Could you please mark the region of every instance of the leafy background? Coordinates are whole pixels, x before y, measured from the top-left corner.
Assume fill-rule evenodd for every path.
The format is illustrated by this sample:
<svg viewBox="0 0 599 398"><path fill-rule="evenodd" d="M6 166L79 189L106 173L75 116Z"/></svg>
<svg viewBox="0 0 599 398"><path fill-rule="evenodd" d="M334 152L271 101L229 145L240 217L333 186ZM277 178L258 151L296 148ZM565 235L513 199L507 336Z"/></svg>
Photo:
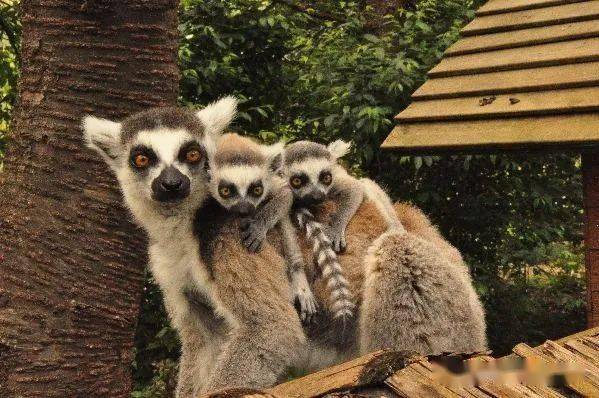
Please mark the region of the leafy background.
<svg viewBox="0 0 599 398"><path fill-rule="evenodd" d="M410 94L426 80L426 71L437 63L445 49L457 39L459 28L469 21L483 1L459 0L384 1L380 0L344 1L246 0L182 0L180 8L180 31L181 105L199 106L225 94L234 94L242 100L241 113L235 128L267 141L305 139L327 142L336 138L350 139L356 144L348 160L352 173L371 176L388 188L395 199L412 202L425 210L466 257L487 312L489 341L496 354L505 354L518 341L534 344L579 330L585 327L584 273L582 247L582 192L579 154L573 153L532 153L447 156L404 156L378 149L393 125L392 116L408 105ZM131 367L136 381L133 397L168 397L172 394L180 345L166 318L159 291L148 274L136 338L136 358ZM15 96L15 84L18 73L18 1L0 0L0 154L6 144L10 110Z"/></svg>

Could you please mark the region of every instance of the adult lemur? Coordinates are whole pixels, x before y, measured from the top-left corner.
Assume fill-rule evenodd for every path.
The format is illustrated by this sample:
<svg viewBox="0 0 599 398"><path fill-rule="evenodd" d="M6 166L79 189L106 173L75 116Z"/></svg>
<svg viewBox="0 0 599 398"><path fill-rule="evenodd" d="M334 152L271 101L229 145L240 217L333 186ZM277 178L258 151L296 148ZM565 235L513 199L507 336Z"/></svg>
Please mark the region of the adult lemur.
<svg viewBox="0 0 599 398"><path fill-rule="evenodd" d="M163 291L166 307L173 326L178 330L183 345L177 393L178 397L190 397L196 393L233 385L260 387L274 384L288 367L297 363L306 349L305 338L298 316L292 304L283 260L271 246L266 245L260 253L249 255L242 245L237 221L229 218L209 201L207 160L214 153L215 139L234 117L236 102L231 98L225 98L196 113L189 110L170 108L154 109L131 116L120 123L89 117L83 121L87 144L101 154L117 175L125 199L135 218L146 230L150 238L149 257L152 273ZM194 231L194 218L200 206L199 216L200 249Z"/></svg>
<svg viewBox="0 0 599 398"><path fill-rule="evenodd" d="M226 98L196 113L180 109L156 109L131 116L120 123L89 117L83 122L87 144L101 154L117 175L125 199L135 218L146 230L150 238L150 267L163 292L168 313L181 338L182 350L178 388L178 397L228 386L264 387L274 384L288 367L302 362L306 341L299 319L292 305L279 236L272 231L259 254L250 254L242 244L237 221L231 219L209 199L206 160L214 154L215 138L229 123L235 112L235 100ZM372 201L364 200L346 229L347 251L338 257L349 280L352 292L359 302L359 327L350 344L336 348L334 335L341 333L325 322L316 325L309 347L314 352L333 351L336 359L384 347L412 350L423 354L446 351L474 351L486 349L483 312L459 253L442 238L422 213L406 205L396 205L397 214L408 233L386 233L385 217ZM335 210L335 202L328 201L317 207L317 218L324 222ZM314 291L321 304L329 297L325 286L316 284ZM301 242L305 255L311 255L311 248Z"/></svg>

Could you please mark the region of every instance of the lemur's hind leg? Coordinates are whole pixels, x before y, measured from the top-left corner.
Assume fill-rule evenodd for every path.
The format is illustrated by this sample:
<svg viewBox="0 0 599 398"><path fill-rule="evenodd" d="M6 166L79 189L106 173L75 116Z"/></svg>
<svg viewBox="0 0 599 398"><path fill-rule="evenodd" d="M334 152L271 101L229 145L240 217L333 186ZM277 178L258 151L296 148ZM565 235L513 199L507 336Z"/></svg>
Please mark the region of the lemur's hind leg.
<svg viewBox="0 0 599 398"><path fill-rule="evenodd" d="M391 231L382 235L371 246L365 261L366 273L359 325L360 341L360 351L364 353L385 348L412 351L422 354L432 354L446 352L467 352L482 351L486 349L485 322L482 307L473 287L466 267L456 265L449 261L436 246L410 233L400 233Z"/></svg>
<svg viewBox="0 0 599 398"><path fill-rule="evenodd" d="M286 370L302 362L306 345L301 330L299 322L286 322L283 318L280 322L274 321L267 324L257 324L250 327L244 326L234 331L225 345L207 382L200 392L217 391L226 387L264 388L274 386L284 375Z"/></svg>

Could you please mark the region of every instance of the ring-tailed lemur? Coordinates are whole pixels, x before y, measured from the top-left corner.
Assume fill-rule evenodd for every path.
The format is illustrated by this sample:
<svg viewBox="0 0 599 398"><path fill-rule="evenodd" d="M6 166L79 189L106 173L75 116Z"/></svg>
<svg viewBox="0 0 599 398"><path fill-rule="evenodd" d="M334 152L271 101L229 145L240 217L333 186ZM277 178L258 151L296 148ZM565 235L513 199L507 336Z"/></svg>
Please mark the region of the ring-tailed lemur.
<svg viewBox="0 0 599 398"><path fill-rule="evenodd" d="M210 391L225 387L271 387L289 366L297 365L303 358L305 339L299 318L289 300L291 296L284 261L269 243L258 254L251 254L242 246L238 223L210 204L205 160L192 153L187 157L186 143L198 144L199 152L212 156L213 135L219 135L232 118L235 108L234 99L225 99L198 112L168 109L152 110L131 116L120 123L94 118L86 118L84 127L87 143L101 154L117 175L125 200L137 220L148 231L150 267L163 292L167 311L181 338L182 352L177 393L179 397L195 396L194 391ZM357 331L349 344L335 345L340 330L327 323L315 323L310 346L320 350L323 361L326 349L334 347L332 361L381 348L408 349L423 354L443 352L471 352L486 349L484 312L459 256L449 255L455 249L444 240L421 212L401 204L394 206L407 233L388 233L380 207L364 200L345 231L350 250L338 257L359 305ZM327 219L333 207L325 202L315 213L318 221ZM328 299L328 293L317 285L312 287L320 303ZM278 236L267 237L282 252ZM300 239L305 254L312 250ZM192 233L195 224L201 244Z"/></svg>
<svg viewBox="0 0 599 398"><path fill-rule="evenodd" d="M285 162L284 173L294 194L295 206L301 207L318 205L328 199L333 199L337 205L337 210L331 218L327 232L336 252L343 252L346 248L345 232L348 224L362 203L365 197L371 200L377 207L383 216L389 229L404 232L403 227L399 220L388 195L373 181L366 178L358 179L350 175L337 161L348 153L351 144L343 141L337 140L327 146L309 141L300 141L287 146L285 152Z"/></svg>
<svg viewBox="0 0 599 398"><path fill-rule="evenodd" d="M293 294L293 301L299 305L300 320L309 322L317 309L316 301L306 277L302 253L298 243L298 237L291 221L290 214L293 197L285 182L278 174L282 164L283 144L276 144L271 146L261 145L251 139L232 133L222 135L218 142L216 151L210 163L210 189L213 197L219 204L232 213L244 218L241 225L243 243L251 252L257 252L266 238L268 231L277 227L282 236L284 247L284 255L287 262L287 270Z"/></svg>
<svg viewBox="0 0 599 398"><path fill-rule="evenodd" d="M174 108L153 109L133 115L118 123L89 116L84 119L83 127L87 144L99 153L116 174L126 202L137 221L142 225L149 235L149 259L151 271L162 290L168 314L181 339L182 351L177 392L178 397L195 397L196 393L237 386L260 388L274 385L288 368L297 364L305 354L305 336L298 316L291 302L284 261L270 245L265 245L259 254L249 254L241 244L238 222L210 207L207 161L214 154L215 140L235 115L236 101L232 98L225 98L197 112ZM208 257L209 248L216 248Z"/></svg>

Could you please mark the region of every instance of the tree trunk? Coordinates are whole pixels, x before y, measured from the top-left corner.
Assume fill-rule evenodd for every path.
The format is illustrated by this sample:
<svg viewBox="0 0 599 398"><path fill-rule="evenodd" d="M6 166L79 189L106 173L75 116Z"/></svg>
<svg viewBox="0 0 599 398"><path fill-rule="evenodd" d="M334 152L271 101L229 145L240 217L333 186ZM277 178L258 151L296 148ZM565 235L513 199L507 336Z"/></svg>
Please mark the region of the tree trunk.
<svg viewBox="0 0 599 398"><path fill-rule="evenodd" d="M599 150L582 153L583 167L584 202L585 218L585 247L586 269L587 303L587 322L589 328L599 326Z"/></svg>
<svg viewBox="0 0 599 398"><path fill-rule="evenodd" d="M87 113L117 119L146 107L175 105L178 83L177 58L177 0L24 0L22 4L22 72L4 173L0 175L0 397L125 397L131 395L130 375L134 334L142 287L145 262L145 241L142 233L133 226L121 202L115 179L97 156L83 147L80 120Z"/></svg>

